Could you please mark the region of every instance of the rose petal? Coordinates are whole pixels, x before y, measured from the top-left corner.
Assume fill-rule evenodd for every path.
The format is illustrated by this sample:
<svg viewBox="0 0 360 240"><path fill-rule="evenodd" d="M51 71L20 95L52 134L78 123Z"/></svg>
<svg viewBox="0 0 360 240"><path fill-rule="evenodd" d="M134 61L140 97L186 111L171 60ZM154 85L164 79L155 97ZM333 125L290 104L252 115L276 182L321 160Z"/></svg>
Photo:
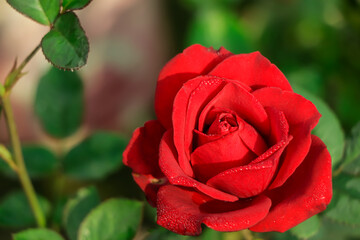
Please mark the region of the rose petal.
<svg viewBox="0 0 360 240"><path fill-rule="evenodd" d="M231 82L228 82L219 92L206 106L202 112L199 118L199 123L205 122L206 117L212 109L227 109L234 112L237 116L244 120L251 125L257 130L264 134L268 134L269 130L269 120L267 114L265 110L258 100L250 93L239 85Z"/></svg>
<svg viewBox="0 0 360 240"><path fill-rule="evenodd" d="M227 193L225 193L216 189L199 182L185 174L183 170L180 167L176 159L176 152L174 144L173 146L172 134L170 130L165 133L160 144L160 153L159 164L161 169L171 184L178 185L186 187L191 187L195 188L201 192L215 199L232 202L239 199L237 197Z"/></svg>
<svg viewBox="0 0 360 240"><path fill-rule="evenodd" d="M134 180L143 191L145 194L148 201L151 206L156 207L157 193L160 187L168 183L166 178L157 179L150 175L144 175L133 173L132 175Z"/></svg>
<svg viewBox="0 0 360 240"><path fill-rule="evenodd" d="M186 190L175 186L168 185L161 188L158 193L157 206L158 210L157 215L157 223L162 226L176 233L186 235L198 235L202 232L201 225L203 223L214 230L221 231L238 231L252 226L264 218L268 212L271 205L270 199L264 196L260 196L252 200L240 201L233 203L227 203L219 201L209 201L210 199L202 194L195 191Z"/></svg>
<svg viewBox="0 0 360 240"><path fill-rule="evenodd" d="M270 191L268 195L272 200L273 204L269 213L265 219L249 230L260 232L276 231L283 232L293 227L314 215L324 210L330 202L332 195L331 160L330 155L324 143L317 137L312 134L312 144L309 152L304 161L295 172L282 187Z"/></svg>
<svg viewBox="0 0 360 240"><path fill-rule="evenodd" d="M160 141L165 130L162 126L159 121L155 120L145 122L144 127L137 128L134 132L132 137L128 145L123 153L123 160L124 164L132 168L133 172L140 174L150 174L154 176L159 178L164 177L159 167L158 161L159 157L159 147Z"/></svg>
<svg viewBox="0 0 360 240"><path fill-rule="evenodd" d="M274 144L288 137L289 131L289 125L286 118L284 113L273 107L266 107L265 109L269 117L270 121L270 132L268 138L269 143L273 145Z"/></svg>
<svg viewBox="0 0 360 240"><path fill-rule="evenodd" d="M261 103L265 107L273 107L283 112L289 125L290 133L294 138L289 145L283 155L282 159L282 163L280 163L280 168L276 178L269 188L272 189L280 186L289 178L304 159L308 152L311 144L311 131L316 125L321 115L316 108L315 105L300 95L287 91L283 91L278 88L263 88L253 92L253 94Z"/></svg>
<svg viewBox="0 0 360 240"><path fill-rule="evenodd" d="M235 131L239 129L239 125L237 122L237 117L235 112L229 109L219 108L211 108L210 111L206 110L205 111L206 107L201 113L199 118L198 123L197 129L193 130L198 134L202 141L207 142L212 141L223 136L227 134ZM220 134L210 134L208 133L209 129L210 128L208 127L212 125L214 121L218 121L218 117L224 114L230 114L231 118L233 118L234 119L230 120L234 122L231 127L230 127L228 132ZM206 138L210 138L207 141Z"/></svg>
<svg viewBox="0 0 360 240"><path fill-rule="evenodd" d="M258 52L254 52L249 54L244 54L234 55L229 57L216 66L209 74L230 79L235 79L240 81L251 87L252 89L256 89L264 87L278 87L284 90L293 91L288 81L281 71L267 59Z"/></svg>
<svg viewBox="0 0 360 240"><path fill-rule="evenodd" d="M238 118L238 122L241 122L242 127L243 128L239 129L238 133L240 137L247 147L258 156L259 156L263 153L268 149L268 147L266 143L260 134L249 124L245 121L241 119Z"/></svg>
<svg viewBox="0 0 360 240"><path fill-rule="evenodd" d="M231 168L247 164L252 160L256 158L256 155L252 151L248 149L239 136L239 132L235 131L217 140L210 142L199 147L195 149L191 156L191 163L195 172L196 178L205 183L208 179L225 170Z"/></svg>
<svg viewBox="0 0 360 240"><path fill-rule="evenodd" d="M201 132L195 129L194 128L195 138L194 142L195 146L199 147L210 142L214 141L223 137L222 135L208 135Z"/></svg>
<svg viewBox="0 0 360 240"><path fill-rule="evenodd" d="M212 77L201 76L191 80L184 84L182 88L179 91L174 101L173 115L174 135L174 141L178 154L178 161L180 166L187 175L193 177L193 172L190 163L190 154L193 138L193 131L196 127L197 120L202 109L222 88L225 80Z"/></svg>
<svg viewBox="0 0 360 240"><path fill-rule="evenodd" d="M274 174L276 171L279 161L281 155L285 148L288 144L291 139L291 138L281 141L269 149L262 155L256 159L251 163L247 165L229 169L215 176L208 180L207 185L211 186L222 191L233 194L241 198L246 198L258 195L266 189L273 178Z"/></svg>
<svg viewBox="0 0 360 240"><path fill-rule="evenodd" d="M171 128L171 114L173 105L173 101L177 92L186 81L197 76L207 74L215 66L220 62L232 54L224 48L221 48L217 51L211 48L207 48L197 44L196 44L189 47L169 61L162 70L159 75L155 96L155 111L160 122L167 128Z"/></svg>

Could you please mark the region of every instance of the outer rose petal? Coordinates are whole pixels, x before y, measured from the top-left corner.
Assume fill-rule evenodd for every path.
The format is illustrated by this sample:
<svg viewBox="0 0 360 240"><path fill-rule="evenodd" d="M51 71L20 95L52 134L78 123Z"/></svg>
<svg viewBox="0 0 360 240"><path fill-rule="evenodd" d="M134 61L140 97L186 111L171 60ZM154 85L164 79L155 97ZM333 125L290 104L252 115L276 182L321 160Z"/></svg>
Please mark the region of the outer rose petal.
<svg viewBox="0 0 360 240"><path fill-rule="evenodd" d="M160 153L159 164L161 169L171 184L195 188L201 192L215 199L231 202L237 201L238 199L236 196L226 193L204 184L186 175L179 165L177 161L176 151L174 146L172 137L171 130L168 130L164 135L161 141L159 155Z"/></svg>
<svg viewBox="0 0 360 240"><path fill-rule="evenodd" d="M260 196L252 200L239 201L234 203L228 203L217 201L212 201L206 196L195 191L187 190L174 186L168 185L160 188L157 199L158 217L157 223L162 226L176 233L186 235L198 235L202 232L201 223L203 223L214 230L221 231L236 231L248 228L262 220L268 212L271 205L270 199L265 196Z"/></svg>
<svg viewBox="0 0 360 240"><path fill-rule="evenodd" d="M159 76L155 96L155 111L160 122L167 128L171 128L171 115L173 103L176 94L181 87L183 83L190 79L200 75L205 75L215 66L224 59L233 54L223 48L221 48L217 51L211 48L207 48L197 44L196 44L189 47L169 61L162 70Z"/></svg>
<svg viewBox="0 0 360 240"><path fill-rule="evenodd" d="M135 130L131 139L123 154L123 160L124 164L132 168L133 172L140 174L151 174L152 176L161 178L163 175L159 167L158 161L159 157L159 144L165 130L162 126L158 120L152 120L145 123L143 127L138 128Z"/></svg>
<svg viewBox="0 0 360 240"><path fill-rule="evenodd" d="M216 66L208 75L211 75L237 80L244 83L249 86L253 89L257 89L263 87L278 87L284 90L293 91L288 81L281 71L267 59L258 52L255 52L250 54L244 54L234 55L228 58Z"/></svg>
<svg viewBox="0 0 360 240"><path fill-rule="evenodd" d="M283 112L289 125L290 133L293 137L293 140L291 141L283 155L279 171L275 179L269 188L272 189L280 186L290 177L306 156L309 150L311 143L311 131L316 125L321 116L314 104L300 95L289 91L283 91L278 88L263 88L253 92L254 95L264 107L273 107Z"/></svg>
<svg viewBox="0 0 360 240"><path fill-rule="evenodd" d="M256 225L250 228L250 230L259 232L278 231L283 232L293 227L314 215L324 210L330 202L332 196L331 159L330 155L324 143L317 137L312 134L312 144L309 152L304 161L295 172L282 187L270 191L267 195L271 198L273 203L270 211L266 218Z"/></svg>

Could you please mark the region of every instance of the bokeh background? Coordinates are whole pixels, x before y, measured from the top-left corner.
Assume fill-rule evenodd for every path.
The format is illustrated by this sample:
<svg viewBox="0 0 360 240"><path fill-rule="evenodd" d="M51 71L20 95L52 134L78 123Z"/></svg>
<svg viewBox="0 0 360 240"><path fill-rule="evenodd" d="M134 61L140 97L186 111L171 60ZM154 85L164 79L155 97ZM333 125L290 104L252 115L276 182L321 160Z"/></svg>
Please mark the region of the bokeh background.
<svg viewBox="0 0 360 240"><path fill-rule="evenodd" d="M360 0L168 0L94 0L86 9L77 12L90 41L90 52L87 65L79 71L85 85L85 99L86 107L83 126L76 134L64 142L62 147L69 148L90 132L98 129L115 131L129 138L133 130L148 120L154 118L153 101L157 76L163 65L172 57L193 43L198 43L216 48L222 46L235 53L245 53L259 51L281 69L290 82L316 95L325 101L339 118L346 134L360 119ZM49 29L21 15L11 8L4 0L0 0L0 76L1 82L10 70L16 56L21 61L39 42ZM20 136L24 143L41 143L58 152L58 142L45 134L35 116L33 106L37 84L40 78L51 66L39 52L26 68L27 74L15 87L12 100ZM128 197L139 198L143 197L131 179L129 169L123 168L118 172L113 174L100 182L95 183L99 188L103 197L124 195ZM53 198L49 185L57 183L53 176L49 181L43 180L34 182L38 191L49 198ZM17 182L0 176L0 197L18 186ZM79 186L89 184L66 179L64 194L70 194ZM0 142L8 142L3 118L0 118ZM0 229L0 239L9 239L9 232Z"/></svg>

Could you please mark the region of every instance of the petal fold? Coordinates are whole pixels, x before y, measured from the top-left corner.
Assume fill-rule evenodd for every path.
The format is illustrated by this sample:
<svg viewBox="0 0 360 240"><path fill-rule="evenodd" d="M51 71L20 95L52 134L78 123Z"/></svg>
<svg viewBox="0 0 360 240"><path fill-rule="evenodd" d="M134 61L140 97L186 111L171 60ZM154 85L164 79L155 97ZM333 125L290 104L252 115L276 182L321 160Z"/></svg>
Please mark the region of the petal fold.
<svg viewBox="0 0 360 240"><path fill-rule="evenodd" d="M331 200L332 196L331 157L324 143L317 137L312 134L312 142L310 150L303 163L297 168L295 172L282 187L273 190L266 194L272 199L272 206L270 211L266 218L249 230L260 232L276 231L283 232L293 227L314 215L324 210Z"/></svg>
<svg viewBox="0 0 360 240"><path fill-rule="evenodd" d="M220 201L215 201L200 193L175 186L168 185L163 187L159 190L157 202L158 213L157 223L162 226L176 233L184 235L198 235L202 232L201 225L203 223L214 230L221 231L237 231L251 227L263 219L268 212L271 205L270 199L265 196L259 196L252 200L242 200L232 203L228 203Z"/></svg>
<svg viewBox="0 0 360 240"><path fill-rule="evenodd" d="M273 64L267 59L258 52L254 52L249 54L240 54L231 56L226 59L216 66L209 74L230 79L238 80L246 85L250 86L253 90L258 89L264 87L276 87L280 88L284 90L293 91L288 81L281 71Z"/></svg>
<svg viewBox="0 0 360 240"><path fill-rule="evenodd" d="M257 157L252 151L248 149L241 139L239 135L238 130L221 138L211 142L205 144L195 149L191 156L191 163L193 167L195 174L196 178L203 182L205 182L210 178L221 172L225 171L227 169L236 167L247 164Z"/></svg>
<svg viewBox="0 0 360 240"><path fill-rule="evenodd" d="M160 141L162 137L165 130L158 120L152 120L145 123L143 127L137 128L133 133L131 140L126 148L123 153L123 160L124 164L132 168L133 172L139 174L149 174L155 177L164 177L159 167L158 161L159 159L159 149Z"/></svg>
<svg viewBox="0 0 360 240"><path fill-rule="evenodd" d="M197 76L206 74L218 64L232 54L224 48L221 48L217 51L212 48L207 48L198 44L196 44L189 47L169 61L162 70L159 75L155 96L155 111L160 122L167 128L171 128L171 115L174 99L176 94L185 82Z"/></svg>
<svg viewBox="0 0 360 240"><path fill-rule="evenodd" d="M238 200L238 197L221 191L214 188L206 185L186 175L182 169L179 165L176 159L177 159L175 147L173 144L172 135L171 131L169 129L164 135L161 141L160 148L160 153L159 164L162 171L165 175L170 183L176 185L194 188L203 193L215 199L224 201L233 202Z"/></svg>
<svg viewBox="0 0 360 240"><path fill-rule="evenodd" d="M207 184L215 188L223 191L237 196L240 198L247 198L255 196L261 193L266 190L270 183L277 169L281 155L291 139L291 137L281 141L267 150L267 151L257 158L254 161L247 165L229 169L215 176L208 180Z"/></svg>
<svg viewBox="0 0 360 240"><path fill-rule="evenodd" d="M253 92L253 94L264 107L271 107L275 108L279 111L283 112L289 125L289 134L293 136L293 139L289 145L283 155L278 174L269 188L272 189L281 186L290 177L306 156L310 148L311 142L311 131L316 125L321 115L320 114L313 103L301 96L293 92L288 91L284 91L279 88L263 88Z"/></svg>
<svg viewBox="0 0 360 240"><path fill-rule="evenodd" d="M193 172L190 163L190 153L192 149L194 129L196 128L199 116L202 110L207 103L223 88L225 81L215 77L201 76L187 82L179 91L175 99L173 113L174 137L174 143L178 153L178 161L180 166L187 175L193 177Z"/></svg>

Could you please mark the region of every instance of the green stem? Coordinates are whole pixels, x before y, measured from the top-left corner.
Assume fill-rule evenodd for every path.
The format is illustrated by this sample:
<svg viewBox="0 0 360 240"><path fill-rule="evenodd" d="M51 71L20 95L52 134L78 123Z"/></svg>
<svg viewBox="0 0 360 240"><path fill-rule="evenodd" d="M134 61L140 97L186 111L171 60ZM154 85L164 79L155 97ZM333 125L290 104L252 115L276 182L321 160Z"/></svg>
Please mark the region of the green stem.
<svg viewBox="0 0 360 240"><path fill-rule="evenodd" d="M12 170L13 168L13 171L18 172L18 169L12 158L11 154L4 145L0 144L0 156L8 165Z"/></svg>
<svg viewBox="0 0 360 240"><path fill-rule="evenodd" d="M34 56L41 47L41 42L40 44L36 46L34 50L29 54L19 66L20 67L16 67L16 60L12 70L6 78L5 83L5 89L6 91L10 91L11 89L21 76L23 76L22 70L26 65Z"/></svg>
<svg viewBox="0 0 360 240"><path fill-rule="evenodd" d="M252 240L254 239L253 235L251 231L247 229L241 231L243 236L245 240Z"/></svg>
<svg viewBox="0 0 360 240"><path fill-rule="evenodd" d="M35 193L34 188L27 172L22 153L21 143L20 142L16 127L13 113L9 98L9 92L5 93L1 98L4 110L5 117L8 129L13 150L13 157L18 169L17 173L20 181L28 200L36 220L38 227L46 227L46 220Z"/></svg>

